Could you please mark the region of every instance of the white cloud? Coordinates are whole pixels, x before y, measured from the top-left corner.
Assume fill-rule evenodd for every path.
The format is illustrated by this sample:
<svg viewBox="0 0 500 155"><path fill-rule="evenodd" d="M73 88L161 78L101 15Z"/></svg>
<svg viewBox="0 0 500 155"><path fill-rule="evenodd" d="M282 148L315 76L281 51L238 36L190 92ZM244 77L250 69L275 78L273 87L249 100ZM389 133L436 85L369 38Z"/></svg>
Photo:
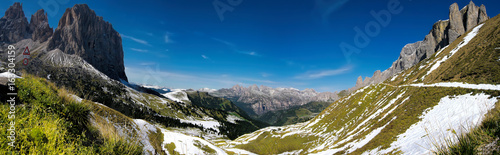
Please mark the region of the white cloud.
<svg viewBox="0 0 500 155"><path fill-rule="evenodd" d="M352 70L353 67L349 65L341 68L328 70L316 71L310 71L298 76L296 76L296 79L316 79L325 77L338 75L346 73L351 70Z"/></svg>
<svg viewBox="0 0 500 155"><path fill-rule="evenodd" d="M130 48L132 50L137 52L141 52L144 53L149 51L144 49Z"/></svg>
<svg viewBox="0 0 500 155"><path fill-rule="evenodd" d="M204 59L208 59L206 60L211 59L205 55L201 55L201 57Z"/></svg>
<svg viewBox="0 0 500 155"><path fill-rule="evenodd" d="M130 39L136 42L144 45L151 46L147 41L140 39L130 36L124 35L125 34L120 34L122 38L125 38Z"/></svg>

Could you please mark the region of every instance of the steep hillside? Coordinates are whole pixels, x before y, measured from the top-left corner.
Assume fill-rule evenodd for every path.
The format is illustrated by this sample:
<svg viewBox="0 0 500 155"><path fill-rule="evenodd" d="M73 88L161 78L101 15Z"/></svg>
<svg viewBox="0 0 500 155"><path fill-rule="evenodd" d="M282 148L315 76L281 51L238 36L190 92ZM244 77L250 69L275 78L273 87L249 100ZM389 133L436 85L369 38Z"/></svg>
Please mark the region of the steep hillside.
<svg viewBox="0 0 500 155"><path fill-rule="evenodd" d="M457 141L456 136L466 133L481 123L486 113L500 103L500 87L497 74L500 73L500 51L495 49L499 47L500 37L500 16L497 16L471 29L448 46L437 52L429 58L380 84L369 85L354 92L348 96L336 101L312 120L302 123L280 127L268 127L249 134L244 135L235 140L219 145L224 148L237 148L260 154L277 154L281 153L294 154L341 154L345 153L360 154L365 153L369 154L384 153L426 154Z"/></svg>

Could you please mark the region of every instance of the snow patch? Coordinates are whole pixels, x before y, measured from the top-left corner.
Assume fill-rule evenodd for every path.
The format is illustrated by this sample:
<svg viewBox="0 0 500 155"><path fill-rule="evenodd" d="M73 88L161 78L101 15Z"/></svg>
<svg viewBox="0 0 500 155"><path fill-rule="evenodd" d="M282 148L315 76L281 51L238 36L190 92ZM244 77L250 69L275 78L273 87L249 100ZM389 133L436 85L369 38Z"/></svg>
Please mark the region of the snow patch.
<svg viewBox="0 0 500 155"><path fill-rule="evenodd" d="M228 115L226 119L228 122L235 124L237 124L236 120L237 121L241 121L244 120L236 116L232 115Z"/></svg>
<svg viewBox="0 0 500 155"><path fill-rule="evenodd" d="M21 78L21 77L13 73L9 72L2 72L4 73L0 73L0 77L11 78Z"/></svg>
<svg viewBox="0 0 500 155"><path fill-rule="evenodd" d="M394 118L383 126L373 130L363 138L364 139L354 141L344 145L344 146L340 148L332 149L324 151L318 153L314 153L312 154L319 155L328 155L335 154L338 152L346 149L349 148L346 152L346 154L352 153L354 151L360 148L361 148L369 142L376 136L380 133L382 129L383 129L397 117L394 117Z"/></svg>
<svg viewBox="0 0 500 155"><path fill-rule="evenodd" d="M167 130L160 127L160 129L164 136L164 140L162 145L162 149L168 154L168 150L165 149L165 145L173 143L175 144L175 151L181 154L208 154L207 152L203 151L203 149L197 146L212 148L210 149L216 150L216 154L220 155L224 155L228 154L225 151L209 142L203 139L196 137L189 136L181 133L178 133Z"/></svg>
<svg viewBox="0 0 500 155"><path fill-rule="evenodd" d="M443 83L425 84L421 83L415 84L410 84L406 86L423 87L436 87L434 86L441 87L448 87L467 88L471 89L490 90L500 90L500 85L484 84L471 84L456 82L441 82Z"/></svg>
<svg viewBox="0 0 500 155"><path fill-rule="evenodd" d="M456 141L453 131L459 134L466 133L469 128L474 127L481 123L484 115L495 106L497 99L496 97L488 99L490 96L482 93L474 95L468 94L451 97L447 96L441 99L439 103L432 108L430 108L423 113L421 117L422 120L417 123L412 125L406 132L398 136L397 141L393 142L389 148L378 153L386 154L396 149L402 150L404 153L419 154L429 154L434 145L432 144L444 145L446 140Z"/></svg>
<svg viewBox="0 0 500 155"><path fill-rule="evenodd" d="M209 93L217 91L216 89L204 88L202 88L197 91L204 92L208 92Z"/></svg>
<svg viewBox="0 0 500 155"><path fill-rule="evenodd" d="M186 92L185 92L181 89L172 89L171 92L170 92L163 94L162 95L168 98L177 102L185 103L186 101L189 102L190 102L189 98L188 97Z"/></svg>
<svg viewBox="0 0 500 155"><path fill-rule="evenodd" d="M203 119L206 119L204 120L196 120L192 119L190 120L180 119L180 122L185 123L189 123L201 126L203 126L203 128L210 128L214 130L218 133L219 133L219 129L218 128L220 125L220 123L212 118L207 118L209 117Z"/></svg>
<svg viewBox="0 0 500 155"><path fill-rule="evenodd" d="M140 119L135 119L133 120L138 127L138 140L139 138L144 147L143 148L144 150L142 151L146 154L147 150L148 151L155 153L156 152L154 147L152 145L149 140L149 132L157 132L157 128L153 125L149 123L144 120Z"/></svg>

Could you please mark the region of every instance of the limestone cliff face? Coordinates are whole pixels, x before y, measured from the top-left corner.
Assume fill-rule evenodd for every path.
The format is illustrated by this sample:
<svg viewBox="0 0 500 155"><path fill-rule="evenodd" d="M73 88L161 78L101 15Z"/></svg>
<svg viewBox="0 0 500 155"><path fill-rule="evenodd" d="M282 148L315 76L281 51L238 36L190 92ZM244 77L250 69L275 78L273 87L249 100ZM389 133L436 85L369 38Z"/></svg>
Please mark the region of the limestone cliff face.
<svg viewBox="0 0 500 155"><path fill-rule="evenodd" d="M9 7L5 13L5 16L0 19L0 42L14 43L24 39L28 38L29 34L30 34L29 29L28 22L22 9L22 4L17 2L13 4L13 5Z"/></svg>
<svg viewBox="0 0 500 155"><path fill-rule="evenodd" d="M47 13L45 13L43 9L41 9L31 16L30 24L29 25L30 31L32 34L31 38L35 41L44 42L46 41L52 36L53 32L53 28L50 27L48 21Z"/></svg>
<svg viewBox="0 0 500 155"><path fill-rule="evenodd" d="M57 28L54 33L52 38L49 42L48 49L51 50L56 48L68 54L74 54L81 57L97 69L111 78L117 80L123 80L128 81L125 72L123 57L124 57L122 46L122 42L120 34L114 30L111 24L105 21L85 4L78 4L70 8L68 8L60 20Z"/></svg>
<svg viewBox="0 0 500 155"><path fill-rule="evenodd" d="M359 77L357 81L355 87L349 89L349 93L355 90L368 85L382 82L388 78L400 72L413 66L419 62L429 57L439 50L453 42L459 37L479 24L489 19L486 12L486 7L482 4L481 7L476 6L472 1L460 11L457 3L452 4L449 8L449 20L439 21L435 23L429 33L425 36L424 40L405 45L401 51L399 58L394 62L390 68L382 72L378 71L375 72L372 78L368 78L361 82Z"/></svg>

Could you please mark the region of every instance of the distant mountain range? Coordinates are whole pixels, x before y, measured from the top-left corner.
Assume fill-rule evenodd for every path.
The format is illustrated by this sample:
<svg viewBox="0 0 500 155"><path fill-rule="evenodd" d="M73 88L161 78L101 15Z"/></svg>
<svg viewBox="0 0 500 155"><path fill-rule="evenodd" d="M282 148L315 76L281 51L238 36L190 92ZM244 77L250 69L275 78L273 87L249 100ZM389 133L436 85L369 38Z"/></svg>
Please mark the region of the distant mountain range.
<svg viewBox="0 0 500 155"><path fill-rule="evenodd" d="M248 87L243 87L239 85L236 85L231 88L227 88L221 89L214 91L209 92L209 94L214 96L227 98L234 102L245 110L247 113L252 114L261 115L268 112L272 111L283 110L288 109L292 107L304 105L310 102L314 101L318 101L333 102L339 98L337 93L325 92L320 93L315 91L314 89L308 89L300 90L293 88L274 88L263 86L252 85Z"/></svg>

